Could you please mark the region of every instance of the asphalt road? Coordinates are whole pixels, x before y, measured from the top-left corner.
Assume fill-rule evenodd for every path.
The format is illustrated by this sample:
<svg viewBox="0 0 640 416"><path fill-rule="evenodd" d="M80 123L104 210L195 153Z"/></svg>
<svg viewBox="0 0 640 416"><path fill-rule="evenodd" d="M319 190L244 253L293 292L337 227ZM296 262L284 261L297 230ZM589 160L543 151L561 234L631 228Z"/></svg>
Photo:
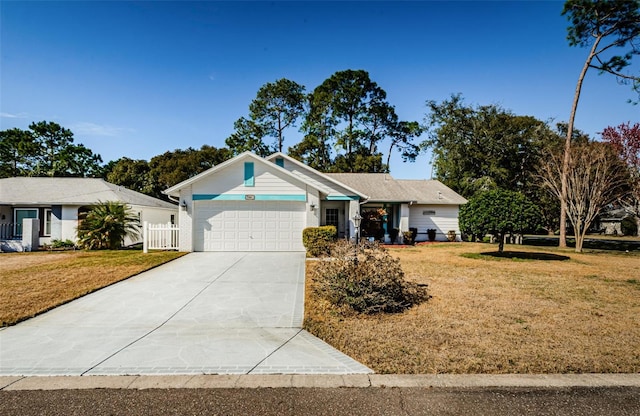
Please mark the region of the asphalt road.
<svg viewBox="0 0 640 416"><path fill-rule="evenodd" d="M137 390L99 389L90 390L0 391L0 414L4 416L21 415L201 415L322 415L338 416L343 415L574 415L640 415L640 388L618 387L592 388L575 387L571 388L266 388L240 389L159 389Z"/></svg>

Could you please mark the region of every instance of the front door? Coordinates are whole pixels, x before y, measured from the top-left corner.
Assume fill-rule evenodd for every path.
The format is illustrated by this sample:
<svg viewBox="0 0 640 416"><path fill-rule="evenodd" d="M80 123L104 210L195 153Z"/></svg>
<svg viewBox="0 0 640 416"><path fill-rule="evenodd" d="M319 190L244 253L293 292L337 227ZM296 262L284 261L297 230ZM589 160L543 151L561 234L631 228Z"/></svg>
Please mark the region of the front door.
<svg viewBox="0 0 640 416"><path fill-rule="evenodd" d="M322 201L322 212L320 220L320 225L332 225L336 227L337 233L339 238L343 238L345 235L345 229L348 223L345 225L345 203L341 201Z"/></svg>

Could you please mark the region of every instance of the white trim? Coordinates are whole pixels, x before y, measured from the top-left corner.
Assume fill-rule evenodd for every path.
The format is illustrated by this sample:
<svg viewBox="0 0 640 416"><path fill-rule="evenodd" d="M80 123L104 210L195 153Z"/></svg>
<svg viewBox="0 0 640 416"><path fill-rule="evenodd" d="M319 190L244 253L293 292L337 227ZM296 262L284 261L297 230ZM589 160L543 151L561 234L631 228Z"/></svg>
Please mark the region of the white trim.
<svg viewBox="0 0 640 416"><path fill-rule="evenodd" d="M43 228L43 232L42 235L46 237L50 237L51 235L51 227L53 215L52 209L50 208L44 208ZM49 227L48 233L47 230L47 223ZM49 213L49 218L47 218L48 216Z"/></svg>

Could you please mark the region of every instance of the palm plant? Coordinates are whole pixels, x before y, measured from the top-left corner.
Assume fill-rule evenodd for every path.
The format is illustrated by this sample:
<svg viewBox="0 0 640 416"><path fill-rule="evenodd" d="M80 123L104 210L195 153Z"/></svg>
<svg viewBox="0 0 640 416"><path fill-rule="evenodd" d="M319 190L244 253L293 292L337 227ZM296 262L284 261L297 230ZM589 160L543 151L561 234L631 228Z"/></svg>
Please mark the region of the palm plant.
<svg viewBox="0 0 640 416"><path fill-rule="evenodd" d="M78 239L78 245L87 249L118 249L122 247L125 236L133 238L140 236L139 225L139 219L126 204L113 201L100 202L100 200L87 214L84 220L80 222L77 229Z"/></svg>

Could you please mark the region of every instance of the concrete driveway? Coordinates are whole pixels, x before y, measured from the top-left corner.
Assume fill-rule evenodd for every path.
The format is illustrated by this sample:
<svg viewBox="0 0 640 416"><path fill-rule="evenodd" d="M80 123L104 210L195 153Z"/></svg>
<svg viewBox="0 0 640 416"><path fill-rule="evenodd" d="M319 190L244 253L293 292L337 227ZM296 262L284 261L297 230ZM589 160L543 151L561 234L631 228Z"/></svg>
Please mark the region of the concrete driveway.
<svg viewBox="0 0 640 416"><path fill-rule="evenodd" d="M308 374L339 374L370 373L369 369L301 329L303 314L304 288L304 253L192 253L162 266L84 297L20 324L0 330L0 375L86 375L139 374L267 374L287 373Z"/></svg>

